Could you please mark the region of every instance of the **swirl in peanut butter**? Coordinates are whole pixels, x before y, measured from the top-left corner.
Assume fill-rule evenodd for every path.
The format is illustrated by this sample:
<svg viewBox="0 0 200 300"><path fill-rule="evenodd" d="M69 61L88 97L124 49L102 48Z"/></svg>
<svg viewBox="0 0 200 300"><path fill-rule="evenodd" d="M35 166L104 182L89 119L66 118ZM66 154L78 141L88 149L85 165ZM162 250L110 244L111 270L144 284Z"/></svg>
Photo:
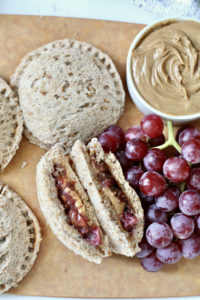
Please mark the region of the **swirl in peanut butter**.
<svg viewBox="0 0 200 300"><path fill-rule="evenodd" d="M200 23L192 21L182 21L163 25L153 29L148 34L142 41L133 51L132 59L133 77L136 87L145 100L152 106L163 112L173 115L185 115L200 112L200 27Z"/></svg>

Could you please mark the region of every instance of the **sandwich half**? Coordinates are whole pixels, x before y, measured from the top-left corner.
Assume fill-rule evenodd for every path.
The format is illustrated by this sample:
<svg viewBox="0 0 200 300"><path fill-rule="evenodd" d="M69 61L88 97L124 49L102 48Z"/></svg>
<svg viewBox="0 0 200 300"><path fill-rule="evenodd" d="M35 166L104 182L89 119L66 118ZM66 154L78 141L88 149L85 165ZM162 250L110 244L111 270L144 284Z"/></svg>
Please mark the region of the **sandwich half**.
<svg viewBox="0 0 200 300"><path fill-rule="evenodd" d="M130 187L129 183L125 180L120 164L113 153L105 153L97 139L95 138L86 146L79 140L75 142L71 152L71 158L74 164L76 172L94 207L98 220L109 238L111 250L116 253L128 256L132 256L140 251L138 244L141 240L143 235L144 219L143 211L140 200L136 192Z"/></svg>
<svg viewBox="0 0 200 300"><path fill-rule="evenodd" d="M84 190L72 168L72 164L69 158L66 157L63 148L56 144L52 149L47 152L41 159L37 166L37 174L36 178L37 182L37 186L38 198L41 209L47 221L53 232L64 245L75 253L90 261L97 263L101 263L102 259L111 254L107 235L104 234L96 217L94 209L89 200L87 195Z"/></svg>

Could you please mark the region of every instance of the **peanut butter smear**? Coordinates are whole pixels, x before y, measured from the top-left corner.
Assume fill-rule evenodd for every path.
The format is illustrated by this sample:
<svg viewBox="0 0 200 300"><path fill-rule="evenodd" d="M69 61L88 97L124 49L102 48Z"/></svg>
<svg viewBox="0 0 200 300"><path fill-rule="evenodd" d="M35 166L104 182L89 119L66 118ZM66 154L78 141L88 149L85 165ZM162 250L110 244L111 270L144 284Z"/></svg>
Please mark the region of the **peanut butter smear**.
<svg viewBox="0 0 200 300"><path fill-rule="evenodd" d="M200 112L200 23L193 21L182 21L171 23L161 24L152 29L148 34L133 51L132 58L133 79L139 92L148 103L155 108L171 115L186 115Z"/></svg>

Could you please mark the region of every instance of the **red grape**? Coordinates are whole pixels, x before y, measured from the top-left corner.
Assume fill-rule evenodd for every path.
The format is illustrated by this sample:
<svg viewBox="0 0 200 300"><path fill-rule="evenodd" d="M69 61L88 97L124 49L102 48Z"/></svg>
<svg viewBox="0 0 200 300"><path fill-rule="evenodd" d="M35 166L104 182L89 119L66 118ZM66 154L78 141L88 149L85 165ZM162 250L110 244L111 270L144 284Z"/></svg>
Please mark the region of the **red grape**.
<svg viewBox="0 0 200 300"><path fill-rule="evenodd" d="M185 215L181 213L178 213L173 216L172 217L170 222L171 226L174 236L178 238L179 239L185 239L192 235L195 225L194 227L194 222L193 218Z"/></svg>
<svg viewBox="0 0 200 300"><path fill-rule="evenodd" d="M173 186L169 186L170 190L174 195L175 197L176 195L177 199L180 197L181 193L180 189L177 187Z"/></svg>
<svg viewBox="0 0 200 300"><path fill-rule="evenodd" d="M175 183L179 183L184 181L189 177L190 173L190 168L187 162L183 159L179 157L169 157L165 162L163 166L163 172L165 177L169 180Z"/></svg>
<svg viewBox="0 0 200 300"><path fill-rule="evenodd" d="M195 139L185 142L182 146L181 153L184 159L189 162L195 164L200 163L200 140L196 139Z"/></svg>
<svg viewBox="0 0 200 300"><path fill-rule="evenodd" d="M156 204L151 204L147 209L145 216L145 221L148 223L158 222L162 222L166 223L168 220L167 214L162 210L159 208L158 208Z"/></svg>
<svg viewBox="0 0 200 300"><path fill-rule="evenodd" d="M190 126L185 125L187 126L184 126L180 127L176 133L176 134L175 138L178 143L179 143L179 137L182 132L183 131Z"/></svg>
<svg viewBox="0 0 200 300"><path fill-rule="evenodd" d="M163 176L158 173L154 171L147 171L149 172L145 172L141 177L139 181L139 186L142 193L148 196L158 196L164 192L166 186L166 182Z"/></svg>
<svg viewBox="0 0 200 300"><path fill-rule="evenodd" d="M161 249L157 249L156 254L157 258L162 262L168 264L174 264L178 262L182 255L181 256L181 252L177 244L173 242L171 244L166 247Z"/></svg>
<svg viewBox="0 0 200 300"><path fill-rule="evenodd" d="M200 215L199 215L195 217L195 221L197 229L200 230Z"/></svg>
<svg viewBox="0 0 200 300"><path fill-rule="evenodd" d="M188 259L192 259L197 257L200 253L200 235L198 234L194 234L187 239L181 240L180 243L181 248L183 257Z"/></svg>
<svg viewBox="0 0 200 300"><path fill-rule="evenodd" d="M144 134L151 138L155 138L159 137L162 133L163 129L163 122L161 118L157 115L153 114L148 114L150 115L146 115L141 121L140 126L143 133Z"/></svg>
<svg viewBox="0 0 200 300"><path fill-rule="evenodd" d="M142 201L146 204L148 204L154 202L155 198L152 196L150 196L144 195L139 189L138 194L139 196Z"/></svg>
<svg viewBox="0 0 200 300"><path fill-rule="evenodd" d="M137 188L139 185L139 180L142 175L144 172L141 168L140 166L132 166L131 168L127 170L126 175L126 179L130 184L133 188Z"/></svg>
<svg viewBox="0 0 200 300"><path fill-rule="evenodd" d="M142 140L137 138L138 139L134 139L127 142L125 148L125 153L127 157L128 158L133 160L136 161L142 160L145 155L147 151L147 144L143 141Z"/></svg>
<svg viewBox="0 0 200 300"><path fill-rule="evenodd" d="M179 207L182 212L186 215L191 216L200 214L200 195L197 191L193 190L188 190L184 192L183 192L179 198Z"/></svg>
<svg viewBox="0 0 200 300"><path fill-rule="evenodd" d="M155 222L151 224L150 224L147 229L146 232L146 238L149 244L156 248L163 248L168 246L171 242L173 238L173 234L171 229L168 224L167 224L163 222Z"/></svg>
<svg viewBox="0 0 200 300"><path fill-rule="evenodd" d="M122 129L118 126L117 125L114 125L110 126L107 130L107 132L112 133L112 134L117 136L119 140L119 144L123 144L124 142L124 133Z"/></svg>
<svg viewBox="0 0 200 300"><path fill-rule="evenodd" d="M130 140L137 138L141 139L145 141L146 141L147 138L144 135L141 130L139 126L132 126L134 127L130 127L125 133L124 138L125 136L125 141L128 142Z"/></svg>
<svg viewBox="0 0 200 300"><path fill-rule="evenodd" d="M164 191L164 193L155 198L156 205L163 210L167 212L171 212L173 210L177 207L178 207L178 198L170 187Z"/></svg>
<svg viewBox="0 0 200 300"><path fill-rule="evenodd" d="M142 258L140 262L141 262L142 267L147 271L152 272L156 272L160 270L161 270L164 265L165 264L161 262L157 257L155 252L154 252L149 255L149 256Z"/></svg>
<svg viewBox="0 0 200 300"><path fill-rule="evenodd" d="M190 175L187 181L187 186L192 189L197 190L199 193L200 191L200 167L196 167L196 168L191 169Z"/></svg>
<svg viewBox="0 0 200 300"><path fill-rule="evenodd" d="M185 129L179 134L178 141L178 142L180 145L181 146L186 142L192 139L200 139L200 131L198 129L191 127L189 127Z"/></svg>
<svg viewBox="0 0 200 300"><path fill-rule="evenodd" d="M141 247L141 251L136 254L136 257L141 258L143 258L149 255L153 252L153 248L147 241L145 237L144 236L142 240L139 244L140 249Z"/></svg>
<svg viewBox="0 0 200 300"><path fill-rule="evenodd" d="M156 138L150 138L148 142L150 147L156 147L161 145L165 143L165 138L164 134L162 134Z"/></svg>
<svg viewBox="0 0 200 300"><path fill-rule="evenodd" d="M98 138L98 140L102 147L105 152L109 152L110 151L114 153L117 149L119 146L119 138L115 135L114 135L110 132L105 132L101 134Z"/></svg>
<svg viewBox="0 0 200 300"><path fill-rule="evenodd" d="M149 171L155 171L159 172L162 171L163 165L166 160L166 157L164 153L159 149L151 149L150 151L149 149L143 160L145 168Z"/></svg>
<svg viewBox="0 0 200 300"><path fill-rule="evenodd" d="M115 155L116 157L120 163L121 167L125 170L129 168L130 168L133 163L132 161L127 158L124 151L122 150L117 152L116 153Z"/></svg>

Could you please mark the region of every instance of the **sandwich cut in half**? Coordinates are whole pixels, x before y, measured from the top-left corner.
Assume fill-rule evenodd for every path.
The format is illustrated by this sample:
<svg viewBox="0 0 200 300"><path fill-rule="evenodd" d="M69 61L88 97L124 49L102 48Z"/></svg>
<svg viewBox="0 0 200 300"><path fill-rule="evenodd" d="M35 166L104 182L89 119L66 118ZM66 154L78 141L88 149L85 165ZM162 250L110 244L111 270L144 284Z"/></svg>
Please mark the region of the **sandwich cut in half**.
<svg viewBox="0 0 200 300"><path fill-rule="evenodd" d="M108 238L102 230L96 217L94 209L89 200L87 195L84 190L72 168L70 158L66 157L63 148L59 145L54 145L41 159L37 166L37 176L36 174L38 198L41 209L47 221L53 232L64 245L75 253L90 261L97 263L101 263L102 259L111 254Z"/></svg>
<svg viewBox="0 0 200 300"><path fill-rule="evenodd" d="M134 189L130 187L129 183L125 180L120 164L113 153L105 153L97 139L95 138L86 146L79 140L75 142L71 152L71 158L74 164L76 172L84 188L88 193L90 200L94 207L98 219L109 238L111 250L116 253L128 256L132 256L141 250L137 244L141 241L143 234L144 219L143 212L140 200Z"/></svg>

